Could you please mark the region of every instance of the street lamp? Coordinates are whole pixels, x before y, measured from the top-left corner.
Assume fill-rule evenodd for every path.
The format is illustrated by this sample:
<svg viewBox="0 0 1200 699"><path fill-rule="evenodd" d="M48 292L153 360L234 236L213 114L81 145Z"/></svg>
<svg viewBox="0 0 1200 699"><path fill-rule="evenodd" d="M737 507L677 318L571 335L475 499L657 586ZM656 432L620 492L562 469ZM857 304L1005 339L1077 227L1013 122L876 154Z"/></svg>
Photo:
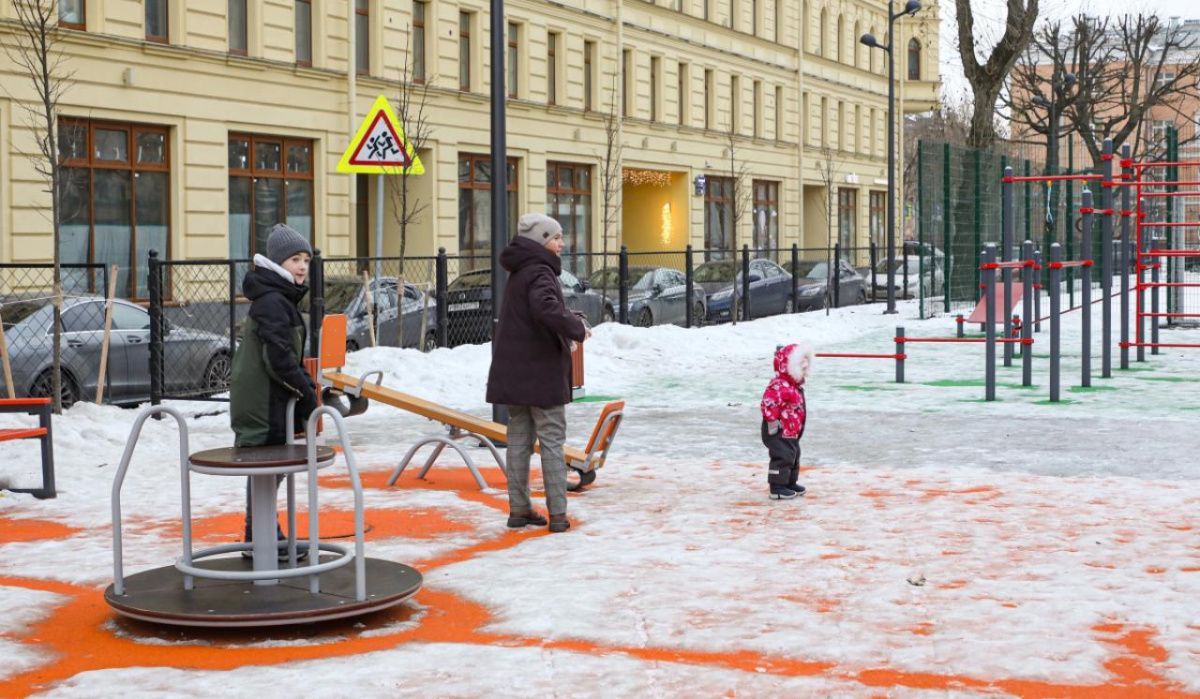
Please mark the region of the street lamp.
<svg viewBox="0 0 1200 699"><path fill-rule="evenodd" d="M1046 176L1053 176L1057 174L1058 147L1058 104L1065 99L1067 93L1076 82L1076 76L1070 72L1061 74L1056 70L1051 79L1051 95L1049 99L1037 93L1030 101L1034 104L1048 109L1047 141L1047 153L1045 171ZM1047 242L1053 237L1057 208L1058 188L1047 182L1049 188L1048 207L1045 219L1045 228Z"/></svg>
<svg viewBox="0 0 1200 699"><path fill-rule="evenodd" d="M888 55L888 163L887 180L888 184L887 223L887 307L884 314L895 314L895 203L895 123L894 112L895 92L894 69L894 24L896 19L905 16L914 16L921 8L920 0L908 0L901 12L892 12L892 0L888 1L888 34L890 45L882 45L872 33L863 34L859 41L865 46L884 50Z"/></svg>

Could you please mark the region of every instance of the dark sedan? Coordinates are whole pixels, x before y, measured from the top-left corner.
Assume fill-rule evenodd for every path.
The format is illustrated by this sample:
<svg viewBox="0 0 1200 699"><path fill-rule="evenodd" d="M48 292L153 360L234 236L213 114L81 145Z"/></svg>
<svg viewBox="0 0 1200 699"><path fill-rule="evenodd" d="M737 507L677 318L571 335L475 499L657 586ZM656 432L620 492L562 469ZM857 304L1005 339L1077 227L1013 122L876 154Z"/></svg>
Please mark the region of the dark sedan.
<svg viewBox="0 0 1200 699"><path fill-rule="evenodd" d="M797 310L806 311L824 308L826 304L825 297L829 289L830 274L828 264L823 261L816 262L803 260L798 263L797 302ZM828 304L832 308L835 304L842 306L865 303L867 296L867 282L858 271L845 260L839 260L836 265L838 290L836 296L829 294Z"/></svg>
<svg viewBox="0 0 1200 699"><path fill-rule="evenodd" d="M633 266L628 268L627 284L628 319L631 323L644 327L660 324L687 325L687 309L686 278L683 272L672 268L647 266ZM607 268L593 273L590 280L592 290L605 294L610 301L618 299L619 269ZM693 311L694 323L701 323L705 317L705 291L695 284L690 301Z"/></svg>
<svg viewBox="0 0 1200 699"><path fill-rule="evenodd" d="M791 293L791 275L772 260L759 258L749 262L749 316L753 318L792 312L793 308ZM735 287L740 296L742 288L742 273L738 271L739 264L733 260L719 260L705 263L696 268L695 281L708 292L707 309L707 319L712 322L728 322L731 318L732 299Z"/></svg>
<svg viewBox="0 0 1200 699"><path fill-rule="evenodd" d="M449 283L447 291L447 324L448 340L451 345L486 342L491 339L491 269L480 269L463 274ZM559 278L564 297L568 309L582 313L589 323L595 325L613 318L613 306L568 271L563 270Z"/></svg>

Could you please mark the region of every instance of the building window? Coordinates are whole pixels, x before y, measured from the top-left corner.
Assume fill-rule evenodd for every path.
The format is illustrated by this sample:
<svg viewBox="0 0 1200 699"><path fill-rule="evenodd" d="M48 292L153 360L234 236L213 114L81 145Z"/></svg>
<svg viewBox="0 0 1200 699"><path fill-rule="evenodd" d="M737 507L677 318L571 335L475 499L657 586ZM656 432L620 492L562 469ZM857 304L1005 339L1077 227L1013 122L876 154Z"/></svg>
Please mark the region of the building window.
<svg viewBox="0 0 1200 699"><path fill-rule="evenodd" d="M825 97L821 97L820 104L820 109L818 117L817 128L820 135L819 143L822 148L826 147L829 143L828 126L828 99Z"/></svg>
<svg viewBox="0 0 1200 699"><path fill-rule="evenodd" d="M763 93L761 81L753 81L753 112L752 116L753 120L753 136L759 139L762 135L762 125L763 111L762 107Z"/></svg>
<svg viewBox="0 0 1200 699"><path fill-rule="evenodd" d="M356 73L364 75L370 73L370 0L355 0L355 59Z"/></svg>
<svg viewBox="0 0 1200 699"><path fill-rule="evenodd" d="M711 0L703 0L703 19L707 21L710 19L710 8Z"/></svg>
<svg viewBox="0 0 1200 699"><path fill-rule="evenodd" d="M677 86L678 114L678 125L685 126L689 125L690 117L690 83L689 68L688 64L682 63L678 63Z"/></svg>
<svg viewBox="0 0 1200 699"><path fill-rule="evenodd" d="M414 83L424 83L426 79L426 26L427 4L426 0L416 0L413 4L413 10L412 77Z"/></svg>
<svg viewBox="0 0 1200 699"><path fill-rule="evenodd" d="M845 103L838 100L837 107L837 142L839 150L844 151L848 149L849 145L849 140L847 137L847 128L845 114Z"/></svg>
<svg viewBox="0 0 1200 699"><path fill-rule="evenodd" d="M860 55L863 50L869 50L858 41L862 34L860 22L856 21L853 28L853 33L850 38L851 56L852 65L856 68L860 67Z"/></svg>
<svg viewBox="0 0 1200 699"><path fill-rule="evenodd" d="M740 133L741 129L740 77L735 75L731 76L730 91L730 114L729 127L731 133Z"/></svg>
<svg viewBox="0 0 1200 699"><path fill-rule="evenodd" d="M248 40L247 33L247 0L227 0L227 23L228 49L229 53L237 55L247 55Z"/></svg>
<svg viewBox="0 0 1200 699"><path fill-rule="evenodd" d="M661 61L660 57L655 56L650 59L650 119L653 123L659 121L660 115L660 107L659 103L661 74Z"/></svg>
<svg viewBox="0 0 1200 699"><path fill-rule="evenodd" d="M558 101L559 59L559 53L562 42L559 34L552 32L548 34L547 47L547 104L555 105Z"/></svg>
<svg viewBox="0 0 1200 699"><path fill-rule="evenodd" d="M846 252L854 246L856 231L856 189L838 188L838 241L842 248L844 256L850 253Z"/></svg>
<svg viewBox="0 0 1200 699"><path fill-rule="evenodd" d="M118 266L117 290L121 297L147 298L147 275L144 262L150 249L158 250L167 259L170 255L170 161L168 129L164 127L61 118L58 127L64 193L60 208L61 224L59 239L60 260L64 263L87 263ZM64 283L70 288L97 291L95 280L86 279L87 272L72 272Z"/></svg>
<svg viewBox="0 0 1200 699"><path fill-rule="evenodd" d="M564 269L568 269L577 276L585 277L591 274L586 254L590 250L592 182L591 165L557 162L548 162L546 190L547 214L557 220L563 229L564 247L562 253Z"/></svg>
<svg viewBox="0 0 1200 699"><path fill-rule="evenodd" d="M86 19L85 0L59 0L58 5L58 27L82 30L86 29Z"/></svg>
<svg viewBox="0 0 1200 699"><path fill-rule="evenodd" d="M715 109L715 94L714 87L715 77L713 69L706 69L704 77L704 129L709 130L712 128Z"/></svg>
<svg viewBox="0 0 1200 699"><path fill-rule="evenodd" d="M854 122L852 130L853 136L853 152L858 153L862 153L862 111L860 105L855 105L854 110Z"/></svg>
<svg viewBox="0 0 1200 699"><path fill-rule="evenodd" d="M909 80L920 80L921 45L918 39L912 38L908 45L908 58L907 71Z"/></svg>
<svg viewBox="0 0 1200 699"><path fill-rule="evenodd" d="M887 191L869 191L869 232L870 240L877 246L883 246L886 230Z"/></svg>
<svg viewBox="0 0 1200 699"><path fill-rule="evenodd" d="M145 0L145 40L161 43L168 43L169 39L168 32L168 11L167 0Z"/></svg>
<svg viewBox="0 0 1200 699"><path fill-rule="evenodd" d="M844 61L844 22L843 17L839 14L836 24L836 34L834 38L834 43L833 47L835 60L840 62Z"/></svg>
<svg viewBox="0 0 1200 699"><path fill-rule="evenodd" d="M819 16L818 33L818 54L823 57L828 57L826 52L827 30L827 11L822 9Z"/></svg>
<svg viewBox="0 0 1200 699"><path fill-rule="evenodd" d="M631 50L627 49L622 52L621 80L622 116L632 116L634 97L631 93L633 80L632 72L633 68L633 58Z"/></svg>
<svg viewBox="0 0 1200 699"><path fill-rule="evenodd" d="M265 254L268 234L273 225L284 222L311 242L314 238L314 181L313 170L314 144L311 140L236 133L230 133L228 145L229 208L229 255L235 259L250 259L256 254Z"/></svg>
<svg viewBox="0 0 1200 699"><path fill-rule="evenodd" d="M490 154L460 154L458 164L459 214L459 254L467 257L460 265L464 270L489 267L492 241L491 211L492 167ZM506 241L515 232L518 208L517 203L518 182L517 159L509 158L507 162L507 205L509 217L508 230L503 237Z"/></svg>
<svg viewBox="0 0 1200 699"><path fill-rule="evenodd" d="M773 181L753 180L753 248L763 254L778 249L778 219L779 183Z"/></svg>
<svg viewBox="0 0 1200 699"><path fill-rule="evenodd" d="M783 19L783 0L774 0L774 23L773 40L777 43L781 42Z"/></svg>
<svg viewBox="0 0 1200 699"><path fill-rule="evenodd" d="M312 15L311 0L297 0L295 4L295 29L294 31L296 64L303 66L312 66Z"/></svg>
<svg viewBox="0 0 1200 699"><path fill-rule="evenodd" d="M511 99L517 99L519 92L519 25L510 21L507 25L507 54L506 59L507 63L505 67L507 72L507 96Z"/></svg>
<svg viewBox="0 0 1200 699"><path fill-rule="evenodd" d="M707 176L705 191L705 260L716 259L725 259L731 256L733 240L733 206L734 200L733 181L730 177Z"/></svg>
<svg viewBox="0 0 1200 699"><path fill-rule="evenodd" d="M775 91L775 104L774 102L775 112L774 136L777 141L782 141L784 138L784 122L785 118L784 105L784 92L782 86L776 86Z"/></svg>
<svg viewBox="0 0 1200 699"><path fill-rule="evenodd" d="M801 125L801 133L800 142L801 146L810 144L811 137L810 130L811 118L809 92L802 92Z"/></svg>
<svg viewBox="0 0 1200 699"><path fill-rule="evenodd" d="M740 9L737 0L728 0L729 4L729 8L728 27L732 29L736 29L738 24L737 17Z"/></svg>
<svg viewBox="0 0 1200 699"><path fill-rule="evenodd" d="M595 48L596 44L592 41L585 41L584 46L584 111L592 111L594 108L594 80Z"/></svg>
<svg viewBox="0 0 1200 699"><path fill-rule="evenodd" d="M872 74L876 72L875 56L876 52L868 49L867 51L868 61L867 59L868 69ZM873 26L869 31L872 35L878 38L879 36Z"/></svg>
<svg viewBox="0 0 1200 699"><path fill-rule="evenodd" d="M752 20L751 33L756 36L760 34L760 0L751 0L752 14Z"/></svg>
<svg viewBox="0 0 1200 699"><path fill-rule="evenodd" d="M472 52L471 41L471 13L459 11L459 70L460 90L466 92L471 91L471 56Z"/></svg>

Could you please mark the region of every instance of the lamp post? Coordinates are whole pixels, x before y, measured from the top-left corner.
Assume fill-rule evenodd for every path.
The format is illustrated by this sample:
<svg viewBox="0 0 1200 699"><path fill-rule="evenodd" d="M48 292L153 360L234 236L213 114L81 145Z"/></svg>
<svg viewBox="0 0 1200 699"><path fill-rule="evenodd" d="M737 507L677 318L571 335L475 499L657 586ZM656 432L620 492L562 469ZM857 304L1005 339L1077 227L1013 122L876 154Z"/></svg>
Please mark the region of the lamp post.
<svg viewBox="0 0 1200 699"><path fill-rule="evenodd" d="M1061 74L1056 70L1051 79L1051 95L1049 100L1040 94L1035 95L1030 102L1048 109L1046 175L1052 176L1057 175L1059 115L1058 108L1059 102L1065 100L1066 94L1076 82L1076 76L1072 73ZM1056 223L1058 188L1047 182L1045 186L1049 187L1048 207L1045 219L1045 228L1047 240L1052 240Z"/></svg>
<svg viewBox="0 0 1200 699"><path fill-rule="evenodd" d="M880 44L874 35L869 33L863 34L859 41L866 47L883 49L888 55L888 130L887 134L888 150L887 180L888 184L887 220L887 307L884 314L893 314L897 312L895 306L895 117L894 113L895 93L894 66L894 21L901 17L915 15L921 8L920 0L908 0L901 12L892 12L892 0L888 1L888 45Z"/></svg>
<svg viewBox="0 0 1200 699"><path fill-rule="evenodd" d="M506 26L504 0L490 0L490 42L491 162L492 167L490 199L491 211L491 246L490 253L492 294L491 311L492 330L491 336L494 341L499 320L506 274L499 263L500 253L508 241L506 130L505 50L508 43L504 40ZM508 424L508 406L495 404L493 408L493 421Z"/></svg>

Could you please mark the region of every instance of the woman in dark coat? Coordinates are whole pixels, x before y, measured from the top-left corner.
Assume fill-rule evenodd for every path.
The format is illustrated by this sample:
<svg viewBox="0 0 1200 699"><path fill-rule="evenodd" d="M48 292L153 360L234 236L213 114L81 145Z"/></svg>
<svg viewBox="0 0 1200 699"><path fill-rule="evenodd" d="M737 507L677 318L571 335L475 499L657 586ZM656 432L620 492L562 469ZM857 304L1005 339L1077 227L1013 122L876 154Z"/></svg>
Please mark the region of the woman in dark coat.
<svg viewBox="0 0 1200 699"><path fill-rule="evenodd" d="M487 402L508 405L510 418L507 435L507 475L510 510L507 526L546 525L548 521L531 508L528 480L529 466L535 437L539 441L550 532L566 531L570 525L566 515L566 468L563 452L565 437L565 405L571 401L571 349L574 342L581 342L591 334L583 320L566 308L558 277L561 272L562 228L554 219L542 214L527 214L518 221L518 234L501 253L500 263L510 275L505 288L498 326L493 341L493 357L488 379Z"/></svg>

